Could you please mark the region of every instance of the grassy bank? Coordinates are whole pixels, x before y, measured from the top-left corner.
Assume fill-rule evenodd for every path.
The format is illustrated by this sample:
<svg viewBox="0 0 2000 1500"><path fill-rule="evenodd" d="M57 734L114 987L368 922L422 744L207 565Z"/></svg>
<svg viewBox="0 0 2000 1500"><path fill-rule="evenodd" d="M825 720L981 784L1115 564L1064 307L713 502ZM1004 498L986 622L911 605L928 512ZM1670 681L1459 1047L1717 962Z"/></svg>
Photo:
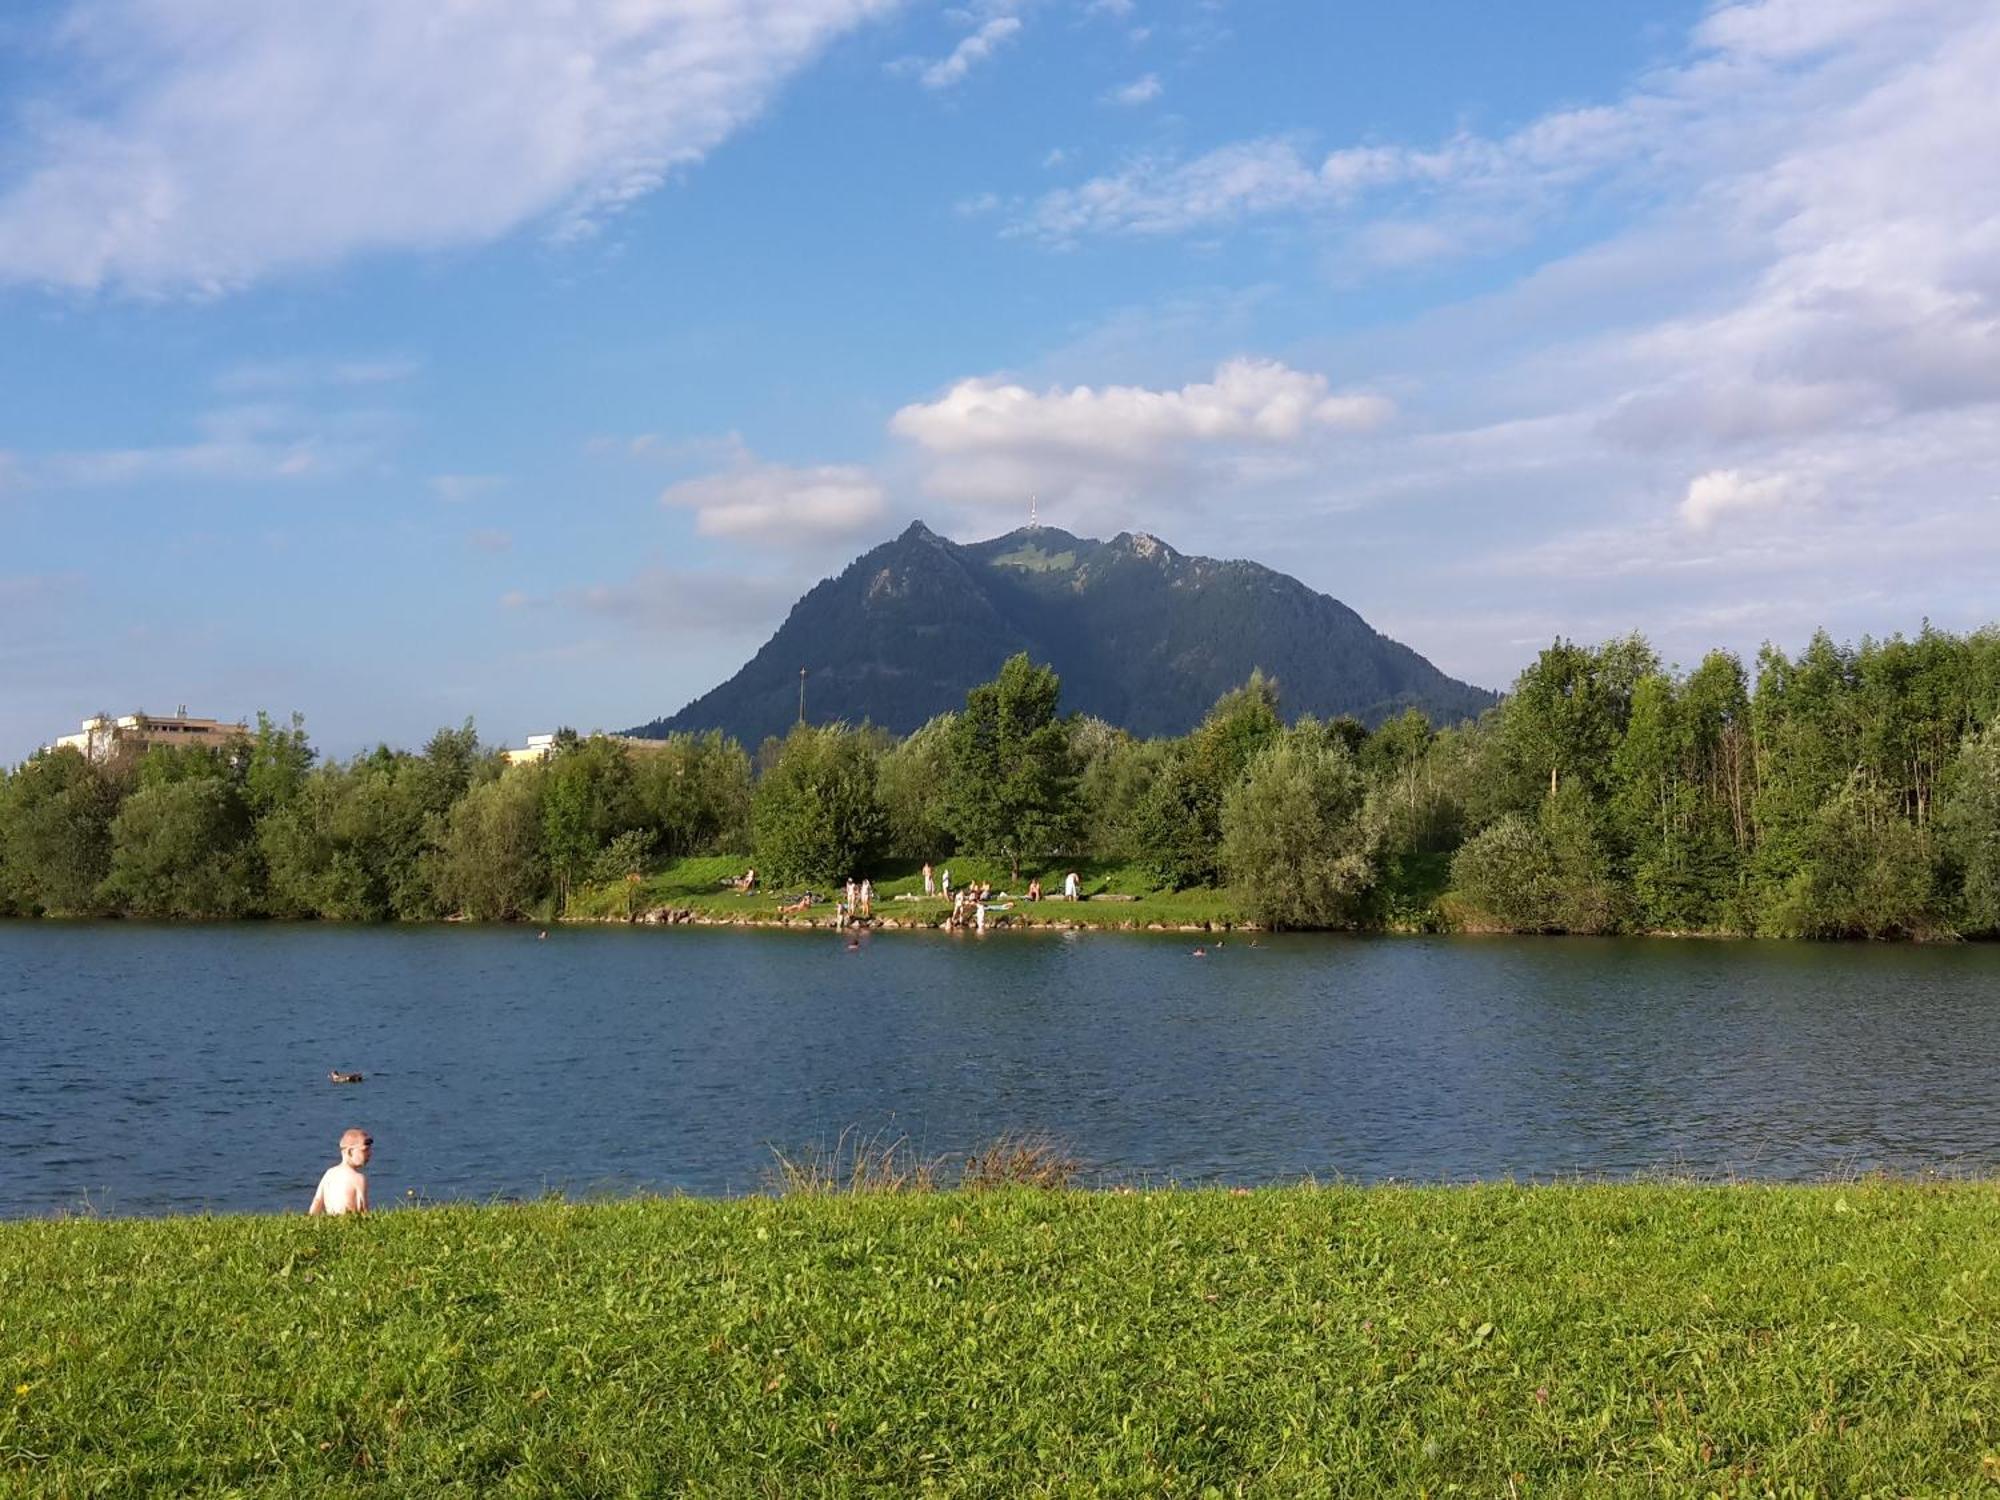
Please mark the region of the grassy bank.
<svg viewBox="0 0 2000 1500"><path fill-rule="evenodd" d="M1039 875L1046 892L1060 892L1065 869L1077 869L1086 899L1076 902L1015 900L1010 910L991 914L992 925L1019 927L1080 927L1115 929L1232 927L1250 925L1227 891L1208 888L1162 892L1139 866L1098 861L1024 871L1016 881L1004 863L954 858L948 862L955 888L979 881L989 881L996 891L1026 892L1029 881ZM763 922L831 926L838 892L832 885L773 887L744 896L727 885L755 861L739 855L685 858L636 882L587 887L572 894L569 916L585 920L613 920L662 909L708 922ZM922 899L921 865L892 861L869 873L875 882L875 917L898 926L942 926L951 904L940 897ZM798 914L786 915L779 908L809 888L826 900Z"/></svg>
<svg viewBox="0 0 2000 1500"><path fill-rule="evenodd" d="M2000 1490L2000 1188L1863 1184L1809 1188L1651 1186L1138 1193L1032 1191L410 1210L355 1223L266 1218L0 1224L0 1488L24 1493L1015 1494L1481 1494L1972 1494Z"/></svg>

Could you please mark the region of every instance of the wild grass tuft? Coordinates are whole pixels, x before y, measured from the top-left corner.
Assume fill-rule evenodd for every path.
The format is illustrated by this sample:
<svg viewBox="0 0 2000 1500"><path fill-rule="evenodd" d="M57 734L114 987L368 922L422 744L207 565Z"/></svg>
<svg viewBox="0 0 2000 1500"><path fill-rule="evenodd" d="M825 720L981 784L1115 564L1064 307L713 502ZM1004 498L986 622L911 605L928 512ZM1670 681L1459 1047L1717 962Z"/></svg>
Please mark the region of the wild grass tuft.
<svg viewBox="0 0 2000 1500"><path fill-rule="evenodd" d="M883 1131L867 1132L850 1125L830 1144L815 1143L788 1151L772 1145L774 1164L767 1176L767 1186L781 1195L792 1196L927 1193L938 1189L944 1158L922 1156L904 1135Z"/></svg>
<svg viewBox="0 0 2000 1500"><path fill-rule="evenodd" d="M1007 1187L1025 1187L1053 1190L1071 1187L1082 1174L1083 1162L1058 1139L1043 1133L1005 1134L964 1159L957 1185L970 1191Z"/></svg>

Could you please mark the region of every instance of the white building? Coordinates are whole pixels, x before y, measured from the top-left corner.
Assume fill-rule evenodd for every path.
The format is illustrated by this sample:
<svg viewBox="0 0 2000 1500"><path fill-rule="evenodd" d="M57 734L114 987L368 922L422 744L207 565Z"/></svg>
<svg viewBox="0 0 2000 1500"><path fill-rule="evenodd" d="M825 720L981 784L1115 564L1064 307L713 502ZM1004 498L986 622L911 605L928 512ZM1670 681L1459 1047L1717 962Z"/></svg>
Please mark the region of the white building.
<svg viewBox="0 0 2000 1500"><path fill-rule="evenodd" d="M94 762L105 763L129 757L136 758L154 745L194 745L225 747L250 738L247 723L191 717L183 704L173 716L152 715L140 712L113 718L103 714L82 720L79 733L60 737L53 748L73 748Z"/></svg>

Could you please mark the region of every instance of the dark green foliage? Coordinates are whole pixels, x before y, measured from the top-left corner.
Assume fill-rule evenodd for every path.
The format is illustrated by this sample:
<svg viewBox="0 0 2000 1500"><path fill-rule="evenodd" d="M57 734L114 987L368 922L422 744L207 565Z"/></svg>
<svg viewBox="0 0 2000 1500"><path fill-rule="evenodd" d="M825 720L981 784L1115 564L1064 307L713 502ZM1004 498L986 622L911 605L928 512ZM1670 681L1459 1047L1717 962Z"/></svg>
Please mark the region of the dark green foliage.
<svg viewBox="0 0 2000 1500"><path fill-rule="evenodd" d="M1154 781L1171 753L1172 741L1138 740L1100 719L1081 716L1071 722L1071 753L1080 768L1078 782L1082 847L1103 858L1126 860L1140 857L1140 814Z"/></svg>
<svg viewBox="0 0 2000 1500"><path fill-rule="evenodd" d="M843 725L825 726L797 725L781 744L775 762L758 783L751 806L757 857L767 885L832 883L865 873L883 838L884 824L876 796L876 754L863 735Z"/></svg>
<svg viewBox="0 0 2000 1500"><path fill-rule="evenodd" d="M541 790L542 848L548 861L558 914L565 908L571 886L587 872L594 858L616 835L639 824L641 813L634 787L631 759L624 747L600 735L581 741L573 733L565 740L559 733L555 749L544 770Z"/></svg>
<svg viewBox="0 0 2000 1500"><path fill-rule="evenodd" d="M993 681L974 688L948 731L944 773L945 819L958 847L972 854L1004 857L1016 879L1024 856L1056 855L1073 845L1079 820L1075 797L1076 774L1067 727L1056 718L1061 685L1055 674L1021 654L1009 658Z"/></svg>
<svg viewBox="0 0 2000 1500"><path fill-rule="evenodd" d="M73 748L64 748L40 753L9 775L0 787L0 898L16 910L61 915L87 914L101 908L100 886L111 868L111 825L117 813L119 791L111 777Z"/></svg>
<svg viewBox="0 0 2000 1500"><path fill-rule="evenodd" d="M1573 784L1548 797L1533 818L1511 813L1466 844L1453 860L1452 881L1477 925L1495 924L1510 930L1528 932L1600 933L1613 930L1620 921L1620 895L1607 857L1594 832L1592 813L1583 789Z"/></svg>
<svg viewBox="0 0 2000 1500"><path fill-rule="evenodd" d="M1265 744L1223 800L1220 858L1231 885L1252 919L1275 928L1321 928L1350 925L1359 917L1376 875L1376 834L1363 815L1367 785L1341 732L1321 733L1308 721Z"/></svg>
<svg viewBox="0 0 2000 1500"><path fill-rule="evenodd" d="M257 728L243 767L243 797L254 817L265 818L286 806L299 795L316 756L307 736L303 716L294 711L286 726L281 727L261 710L257 716Z"/></svg>
<svg viewBox="0 0 2000 1500"><path fill-rule="evenodd" d="M1256 670L1244 685L1222 696L1194 732L1176 745L1154 779L1136 816L1137 851L1164 887L1174 889L1215 882L1221 875L1219 852L1223 800L1259 750L1281 732L1276 684Z"/></svg>
<svg viewBox="0 0 2000 1500"><path fill-rule="evenodd" d="M1532 783L1545 783L1552 794L1565 781L1579 781L1593 798L1600 793L1630 714L1632 697L1639 681L1658 670L1658 660L1636 635L1593 650L1562 640L1543 650L1535 663L1520 675L1502 710L1502 738L1520 772Z"/></svg>
<svg viewBox="0 0 2000 1500"><path fill-rule="evenodd" d="M749 760L740 746L716 733L670 736L659 749L631 757L632 789L640 821L660 856L670 859L749 846L750 837L751 774Z"/></svg>
<svg viewBox="0 0 2000 1500"><path fill-rule="evenodd" d="M542 796L545 774L541 767L517 767L495 780L476 785L452 808L431 868L439 900L449 910L480 920L504 920L523 916L548 892L550 865L542 841L543 821Z"/></svg>
<svg viewBox="0 0 2000 1500"><path fill-rule="evenodd" d="M947 779L955 714L939 714L880 757L877 792L885 820L885 852L906 860L933 861L953 852L954 840L947 818Z"/></svg>
<svg viewBox="0 0 2000 1500"><path fill-rule="evenodd" d="M159 772L125 799L112 826L111 870L103 891L119 908L138 916L160 918L226 918L252 914L258 909L259 871L252 818L238 787L226 775L186 775L199 753L179 752L170 764L157 750L147 757Z"/></svg>
<svg viewBox="0 0 2000 1500"><path fill-rule="evenodd" d="M1087 918L1094 923L1196 920L1439 928L1457 922L1530 931L1680 931L1865 938L2000 936L2000 629L1958 636L1926 627L1915 637L1839 645L1822 631L1795 657L1767 645L1751 682L1736 657L1712 652L1689 674L1665 668L1637 637L1593 648L1557 640L1523 674L1511 699L1478 721L1437 729L1415 710L1384 716L1371 733L1346 717L1283 724L1275 682L1256 671L1181 739L1138 739L1103 718L1059 717L1056 673L1023 656L902 742L879 728L800 728L749 756L720 734L671 736L649 751L566 732L548 763L507 772L467 725L437 733L419 756L380 747L346 764L319 764L296 715L229 749L163 748L105 767L70 750L42 753L0 778L0 915L278 916L366 920L517 916L553 904L596 916L633 915L638 903L703 908L752 862L764 878L756 897L731 892L729 913L768 914L771 885L897 879L949 856L1004 884L1077 866L1116 872L1103 894L1145 899L1144 907ZM1046 580L1082 562L1025 546L994 564ZM699 865L708 889L693 903L660 868Z"/></svg>
<svg viewBox="0 0 2000 1500"><path fill-rule="evenodd" d="M1940 819L1945 846L1961 878L1964 926L1970 931L1983 934L2000 933L2000 725L1992 724L1968 742L1950 774Z"/></svg>
<svg viewBox="0 0 2000 1500"><path fill-rule="evenodd" d="M1799 865L1767 906L1766 926L1774 935L1818 937L1923 936L1940 925L1933 889L1934 852L1928 833L1901 816L1889 795L1869 787L1859 774L1815 812L1801 839Z"/></svg>

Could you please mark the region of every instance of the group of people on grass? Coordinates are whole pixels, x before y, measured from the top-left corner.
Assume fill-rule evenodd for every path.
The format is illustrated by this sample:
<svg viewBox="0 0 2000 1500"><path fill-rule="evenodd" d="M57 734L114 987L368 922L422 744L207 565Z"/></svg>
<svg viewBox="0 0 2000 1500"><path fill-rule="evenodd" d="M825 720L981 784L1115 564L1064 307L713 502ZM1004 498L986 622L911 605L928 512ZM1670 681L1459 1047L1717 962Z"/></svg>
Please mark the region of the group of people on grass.
<svg viewBox="0 0 2000 1500"><path fill-rule="evenodd" d="M941 897L952 904L947 924L953 927L973 925L984 931L984 910L995 901L994 887L990 881L980 881L954 887L949 867L938 869L926 861L921 868L922 895L926 900ZM844 885L844 897L836 900L837 925L872 917L875 891L872 879L848 877ZM808 890L779 906L780 914L801 914L823 898ZM1072 869L1063 877L1061 899L1071 901L1082 900L1080 875ZM745 894L758 888L754 868L739 878L729 877L726 883ZM1022 900L1039 903L1045 897L1040 876L1030 879ZM1000 893L1002 899L1013 899L1005 892ZM896 899L916 899L911 894Z"/></svg>

